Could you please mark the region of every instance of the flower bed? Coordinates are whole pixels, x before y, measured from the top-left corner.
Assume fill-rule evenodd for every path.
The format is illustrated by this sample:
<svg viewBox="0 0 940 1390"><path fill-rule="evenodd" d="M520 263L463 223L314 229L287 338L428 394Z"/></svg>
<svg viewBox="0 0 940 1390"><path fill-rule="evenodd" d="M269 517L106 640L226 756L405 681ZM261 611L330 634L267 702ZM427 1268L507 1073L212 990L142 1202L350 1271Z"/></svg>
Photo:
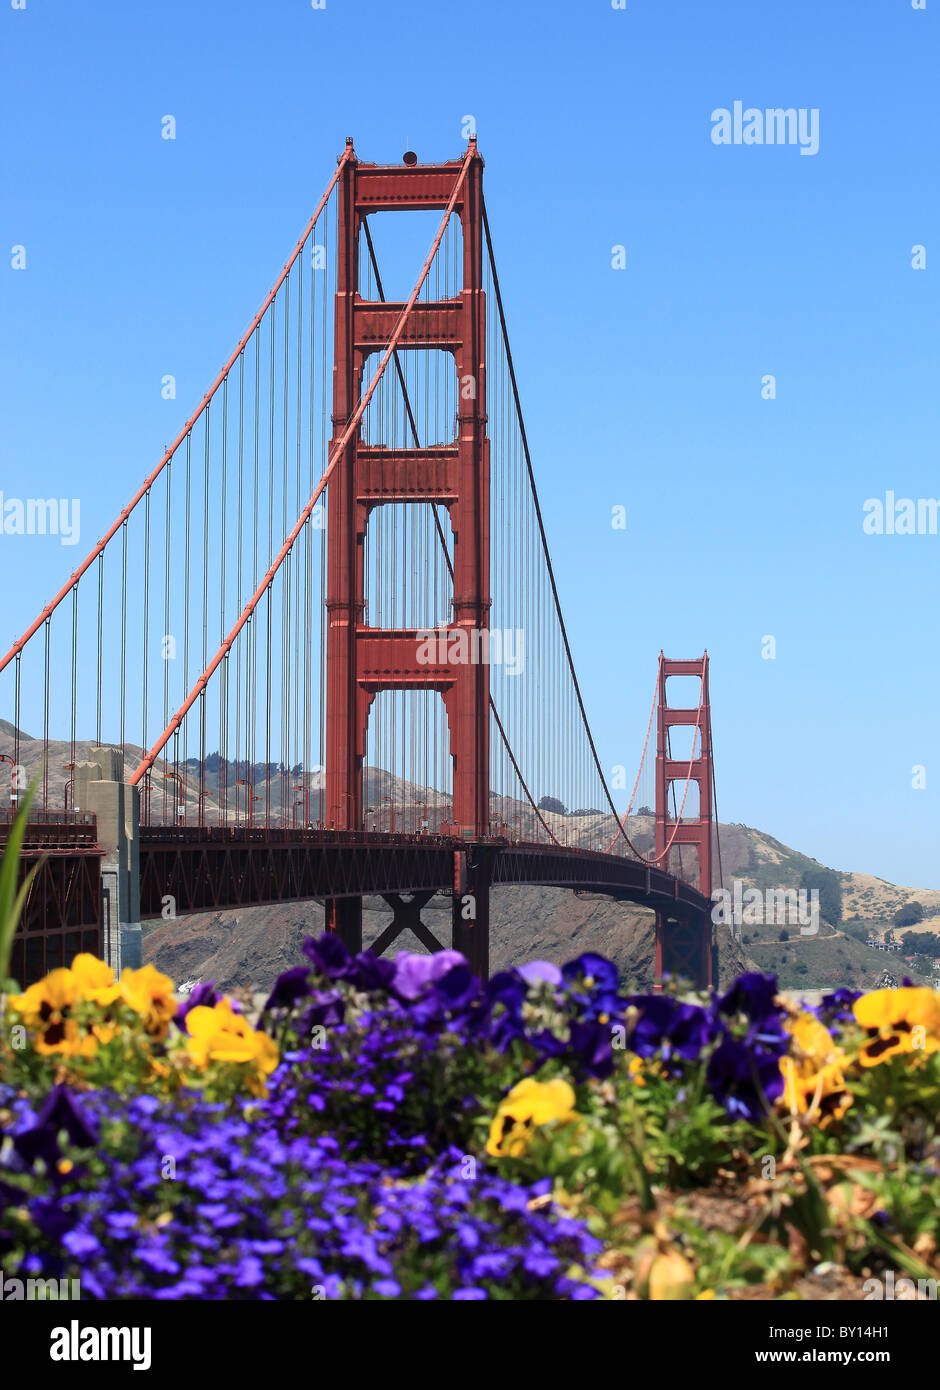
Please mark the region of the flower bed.
<svg viewBox="0 0 940 1390"><path fill-rule="evenodd" d="M798 1010L777 995L774 977L743 975L725 994L695 999L664 994L624 996L611 962L588 953L561 968L538 961L478 983L459 954L352 957L335 937L306 942L305 962L280 976L256 1025L207 985L177 1007L171 981L149 966L115 980L108 966L86 955L6 1002L0 1069L0 1267L6 1279L79 1277L83 1298L579 1299L813 1296L807 1280L835 1271L849 1289L889 1269L916 1279L936 1278L940 1195L940 996L926 989L830 994L816 1010Z"/></svg>

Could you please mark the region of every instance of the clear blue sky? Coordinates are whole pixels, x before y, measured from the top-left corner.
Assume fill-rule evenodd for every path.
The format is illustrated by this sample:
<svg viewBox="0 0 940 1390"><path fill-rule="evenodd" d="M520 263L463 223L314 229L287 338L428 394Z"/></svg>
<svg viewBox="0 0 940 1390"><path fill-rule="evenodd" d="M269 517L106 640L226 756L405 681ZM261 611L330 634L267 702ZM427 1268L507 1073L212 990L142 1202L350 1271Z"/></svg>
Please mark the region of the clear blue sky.
<svg viewBox="0 0 940 1390"><path fill-rule="evenodd" d="M486 166L487 200L545 516L584 689L605 764L636 764L660 648L678 657L710 650L720 815L761 828L834 867L865 870L902 883L940 887L940 664L936 628L940 536L863 536L862 503L871 496L939 497L938 200L940 0L917 12L906 0L630 0L620 12L607 1L330 0L319 10L305 0L28 0L24 12L1 0L0 21L2 156L0 490L81 496L83 545L102 533L206 390L292 247L349 134L363 159L397 160L408 143L426 160L459 155L462 117L474 115ZM739 100L747 106L819 108L819 154L806 158L795 147L715 147L710 112ZM49 538L23 573L13 537L0 536L3 646L31 620L78 559ZM28 247L27 273L10 270L8 246ZM162 373L177 375L178 399L161 400ZM165 113L177 117L177 140L159 138ZM927 245L927 270L911 269L913 245ZM627 270L611 269L611 247L625 245ZM777 400L761 399L761 378L776 376ZM627 506L627 530L610 527L615 504ZM776 660L761 659L763 636L776 637ZM914 764L926 767L926 789L911 788Z"/></svg>

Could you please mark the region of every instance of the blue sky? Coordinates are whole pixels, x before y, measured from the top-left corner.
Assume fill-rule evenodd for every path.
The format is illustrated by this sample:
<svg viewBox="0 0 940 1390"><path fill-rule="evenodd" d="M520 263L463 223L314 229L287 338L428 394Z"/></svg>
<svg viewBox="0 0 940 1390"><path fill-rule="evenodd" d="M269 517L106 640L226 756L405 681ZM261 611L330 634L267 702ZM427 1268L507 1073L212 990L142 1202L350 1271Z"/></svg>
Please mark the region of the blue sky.
<svg viewBox="0 0 940 1390"><path fill-rule="evenodd" d="M316 10L305 0L27 1L25 10L0 9L2 187L0 489L81 496L83 542L102 534L208 387L292 248L350 133L362 158L396 161L408 144L425 160L458 156L464 116L477 122L491 224L544 513L585 696L605 764L636 765L659 655L709 654L720 815L761 828L836 868L865 870L902 883L940 887L936 848L940 823L940 658L935 630L939 536L865 536L861 522L868 497L939 497L938 412L938 72L940 0L917 12L907 0L643 0L543 3L335 0ZM4 645L27 625L78 560L50 537L24 561L15 537L0 536ZM739 100L746 106L819 109L819 148L713 145L710 114ZM28 247L27 272L3 268L18 244ZM161 400L160 378L174 372L178 399ZM177 140L159 138L163 114L176 115ZM611 507L627 507L626 530L611 529ZM927 269L912 269L912 246L927 246ZM761 398L764 375L776 376L776 400ZM761 659L764 636L776 637L776 659ZM626 247L626 270L611 268L615 245ZM912 787L914 765L925 767L926 787Z"/></svg>

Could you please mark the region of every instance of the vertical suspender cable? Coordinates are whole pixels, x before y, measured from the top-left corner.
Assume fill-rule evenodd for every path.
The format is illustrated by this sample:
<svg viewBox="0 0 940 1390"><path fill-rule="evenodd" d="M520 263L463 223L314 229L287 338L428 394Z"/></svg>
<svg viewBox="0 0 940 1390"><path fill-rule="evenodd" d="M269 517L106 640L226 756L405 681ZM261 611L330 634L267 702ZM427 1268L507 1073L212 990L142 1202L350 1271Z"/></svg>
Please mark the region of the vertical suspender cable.
<svg viewBox="0 0 940 1390"><path fill-rule="evenodd" d="M184 630L183 653L183 689L188 691L189 649L190 577L190 533L191 511L191 453L192 437L190 431L186 437L185 469L184 526L185 547L184 552L184 594L183 598ZM187 768L188 758L188 721L183 722L183 766Z"/></svg>
<svg viewBox="0 0 940 1390"><path fill-rule="evenodd" d="M124 781L126 756L125 747L126 676L127 618L127 548L128 542L127 517L122 525L122 571L121 594L122 633L120 660L120 707L119 732L121 759L121 777Z"/></svg>
<svg viewBox="0 0 940 1390"><path fill-rule="evenodd" d="M141 745L143 750L147 750L147 706L148 684L149 634L149 607L150 515L151 493L149 487L145 496L145 505L143 579L143 625L142 648L142 736ZM147 801L147 819L149 824L149 814L151 799L148 792Z"/></svg>
<svg viewBox="0 0 940 1390"><path fill-rule="evenodd" d="M101 742L102 722L102 684L103 650L104 550L98 556L98 603L97 626L97 684L96 707L96 743L100 746Z"/></svg>
<svg viewBox="0 0 940 1390"><path fill-rule="evenodd" d="M222 417L221 484L220 557L220 642L224 639L226 628L226 541L227 519L227 451L228 429L228 374L223 382ZM220 672L219 713L219 751L217 792L219 824L223 826L226 822L227 794L228 722L228 680L229 664L227 655Z"/></svg>
<svg viewBox="0 0 940 1390"><path fill-rule="evenodd" d="M172 458L166 467L166 523L164 569L164 631L161 646L163 665L163 715L165 727L169 720L169 672L170 666L168 644L173 640L170 633L171 518L172 514L171 501ZM163 785L163 824L167 824L167 806L168 778L164 774ZM175 815L172 819L175 824ZM166 771L166 759L164 765Z"/></svg>
<svg viewBox="0 0 940 1390"><path fill-rule="evenodd" d="M43 812L48 810L48 762L49 740L49 697L50 675L50 636L51 618L47 618L44 625L44 685L43 730Z"/></svg>

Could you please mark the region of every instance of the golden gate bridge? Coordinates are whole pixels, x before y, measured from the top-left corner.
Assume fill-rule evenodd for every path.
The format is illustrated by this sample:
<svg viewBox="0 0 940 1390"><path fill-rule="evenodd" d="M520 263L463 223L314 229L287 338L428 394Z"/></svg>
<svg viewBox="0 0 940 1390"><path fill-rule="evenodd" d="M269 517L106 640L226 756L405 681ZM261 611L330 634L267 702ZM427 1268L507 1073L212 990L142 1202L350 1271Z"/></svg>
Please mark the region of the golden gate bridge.
<svg viewBox="0 0 940 1390"><path fill-rule="evenodd" d="M713 850L717 843L707 659L659 659L649 724L627 813L617 813L581 695L539 502L483 192L483 162L473 138L458 161L380 165L359 161L351 139L292 254L211 388L108 531L0 661L0 701L10 720L0 760L13 769L1 836L23 795L26 765L39 776L23 847L21 872L39 863L15 942L12 970L25 983L89 948L120 964L139 964L141 919L312 898L324 902L327 929L361 950L363 896L384 898L390 919L372 949L383 952L408 928L431 951L442 947L420 916L435 893L451 895L451 942L482 976L489 972L489 889L500 884L541 884L610 894L655 910L657 971L711 983ZM407 300L387 299L375 242L382 217L440 211L437 232ZM691 678L697 696L672 705L668 682ZM643 845L643 792L655 811ZM42 730L27 737L21 722L26 713Z"/></svg>

